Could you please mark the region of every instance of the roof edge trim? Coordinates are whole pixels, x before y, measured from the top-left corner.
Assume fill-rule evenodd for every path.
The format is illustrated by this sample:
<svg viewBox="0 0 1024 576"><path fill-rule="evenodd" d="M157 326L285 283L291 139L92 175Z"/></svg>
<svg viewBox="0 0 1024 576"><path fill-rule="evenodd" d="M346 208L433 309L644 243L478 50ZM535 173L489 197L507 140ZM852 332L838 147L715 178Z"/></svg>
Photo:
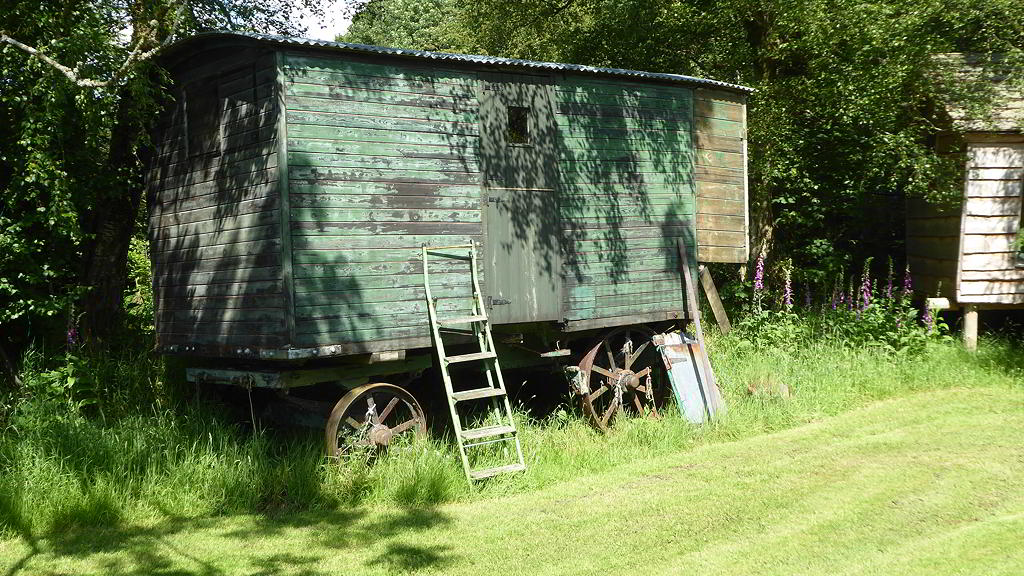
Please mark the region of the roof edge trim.
<svg viewBox="0 0 1024 576"><path fill-rule="evenodd" d="M349 52L403 57L424 60L465 63L492 66L499 66L585 73L602 76L610 76L665 81L718 88L743 94L752 94L754 89L744 86L720 81L677 74L649 72L615 68L607 68L584 65L534 61L490 56L460 54L375 46L360 44L300 38L249 32L211 31L199 33L177 41L168 47L166 51L175 52L202 40L217 38L244 38L260 42L284 46L332 49Z"/></svg>

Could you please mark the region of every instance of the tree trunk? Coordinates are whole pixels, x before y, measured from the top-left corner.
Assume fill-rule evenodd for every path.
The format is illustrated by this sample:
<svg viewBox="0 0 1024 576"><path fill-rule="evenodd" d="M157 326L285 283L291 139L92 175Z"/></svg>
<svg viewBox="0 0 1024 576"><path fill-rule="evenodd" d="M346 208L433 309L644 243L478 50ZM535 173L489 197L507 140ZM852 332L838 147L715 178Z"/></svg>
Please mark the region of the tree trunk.
<svg viewBox="0 0 1024 576"><path fill-rule="evenodd" d="M144 177L143 171L149 164L153 151L147 136L151 131L161 106L161 80L157 65L143 61L121 87L118 94L116 120L112 130L107 170L110 177L106 195L95 199L96 204L85 228L91 235L91 241L84 249L82 285L88 289L81 300L82 322L82 335L88 343L101 343L109 339L122 324L124 290L127 283L127 256L143 197ZM133 24L132 47L143 39L143 50L155 47L155 39L167 34L166 9L161 2L138 0L130 6ZM150 32L151 23L164 21L155 35Z"/></svg>
<svg viewBox="0 0 1024 576"><path fill-rule="evenodd" d="M92 235L92 240L86 252L83 285L88 288L82 302L84 338L89 342L104 341L120 323L123 310L123 295L127 280L127 256L142 198L141 167L146 165L144 151L138 149L140 128L134 120L137 103L128 87L122 89L118 104L117 121L112 135L108 168L112 176L106 197L98 199L88 228Z"/></svg>

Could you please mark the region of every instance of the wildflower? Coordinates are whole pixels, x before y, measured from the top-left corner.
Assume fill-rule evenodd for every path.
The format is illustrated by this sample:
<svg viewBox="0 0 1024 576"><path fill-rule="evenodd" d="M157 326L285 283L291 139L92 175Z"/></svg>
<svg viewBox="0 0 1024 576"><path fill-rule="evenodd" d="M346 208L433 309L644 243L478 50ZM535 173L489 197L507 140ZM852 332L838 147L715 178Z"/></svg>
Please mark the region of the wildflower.
<svg viewBox="0 0 1024 576"><path fill-rule="evenodd" d="M793 306L792 295L792 277L791 262L787 262L784 268L784 278L783 301L783 305L786 312L791 312Z"/></svg>
<svg viewBox="0 0 1024 576"><path fill-rule="evenodd" d="M756 263L754 282L754 288L755 292L759 292L763 290L764 286L763 282L764 276L764 257L763 253L758 256Z"/></svg>
<svg viewBox="0 0 1024 576"><path fill-rule="evenodd" d="M755 268L754 287L754 303L756 312L760 313L762 310L762 302L764 286L764 255L763 253L758 256Z"/></svg>
<svg viewBox="0 0 1024 576"><path fill-rule="evenodd" d="M902 290L902 296L905 297L911 294L912 290L912 282L910 269L909 262L905 268L905 272Z"/></svg>
<svg viewBox="0 0 1024 576"><path fill-rule="evenodd" d="M73 348L77 345L79 341L79 337L77 329L72 323L67 330L67 344L69 348Z"/></svg>
<svg viewBox="0 0 1024 576"><path fill-rule="evenodd" d="M931 334L933 330L934 324L934 318L931 310L925 301L924 308L923 321L925 325L927 334Z"/></svg>
<svg viewBox="0 0 1024 576"><path fill-rule="evenodd" d="M863 275L860 289L861 295L861 301L862 309L866 309L871 305L872 289L872 284L866 264Z"/></svg>
<svg viewBox="0 0 1024 576"><path fill-rule="evenodd" d="M891 300L893 293L893 284L894 270L893 261L891 256L889 256L888 259L887 288L886 286L886 299Z"/></svg>

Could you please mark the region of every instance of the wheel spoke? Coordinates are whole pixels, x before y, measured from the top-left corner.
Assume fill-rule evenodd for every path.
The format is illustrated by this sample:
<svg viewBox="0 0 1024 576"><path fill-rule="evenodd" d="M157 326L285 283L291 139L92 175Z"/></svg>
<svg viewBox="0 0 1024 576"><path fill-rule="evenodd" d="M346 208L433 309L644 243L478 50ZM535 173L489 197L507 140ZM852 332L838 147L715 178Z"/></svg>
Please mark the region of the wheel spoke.
<svg viewBox="0 0 1024 576"><path fill-rule="evenodd" d="M381 412L379 416L379 421L384 422L390 414L399 401L399 398L393 397Z"/></svg>
<svg viewBox="0 0 1024 576"><path fill-rule="evenodd" d="M610 364L610 368L614 370L614 369L618 368L614 358L614 354L612 350L611 345L606 338L603 342L607 355Z"/></svg>
<svg viewBox="0 0 1024 576"><path fill-rule="evenodd" d="M594 392L589 396L589 400L592 402L598 398L603 394L609 389L607 385L602 385L598 390Z"/></svg>
<svg viewBox="0 0 1024 576"><path fill-rule="evenodd" d="M640 371L635 373L636 378L641 378L651 373L651 369L652 368L648 367Z"/></svg>
<svg viewBox="0 0 1024 576"><path fill-rule="evenodd" d="M599 366L595 365L590 369L610 379L615 379L614 375L608 370Z"/></svg>
<svg viewBox="0 0 1024 576"><path fill-rule="evenodd" d="M632 365L632 363L636 361L650 343L649 341L646 341L627 359L626 369L629 369Z"/></svg>
<svg viewBox="0 0 1024 576"><path fill-rule="evenodd" d="M411 429L415 427L419 423L418 419L414 418L396 426L391 429L392 433L396 435Z"/></svg>
<svg viewBox="0 0 1024 576"><path fill-rule="evenodd" d="M345 416L344 420L348 425L357 430L361 429L363 427L363 423L355 420L355 419L349 416Z"/></svg>
<svg viewBox="0 0 1024 576"><path fill-rule="evenodd" d="M638 394L634 394L633 399L638 412L642 413L644 412L643 407L641 403L640 398Z"/></svg>
<svg viewBox="0 0 1024 576"><path fill-rule="evenodd" d="M613 414L618 409L619 403L618 399L614 398L602 417L601 426L605 427Z"/></svg>

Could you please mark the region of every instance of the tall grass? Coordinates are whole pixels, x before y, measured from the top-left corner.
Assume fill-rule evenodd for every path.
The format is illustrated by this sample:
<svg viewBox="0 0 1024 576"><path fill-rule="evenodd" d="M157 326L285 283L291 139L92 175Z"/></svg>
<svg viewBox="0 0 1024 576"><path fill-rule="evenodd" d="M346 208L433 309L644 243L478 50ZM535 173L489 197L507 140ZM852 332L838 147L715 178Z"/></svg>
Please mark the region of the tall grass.
<svg viewBox="0 0 1024 576"><path fill-rule="evenodd" d="M956 344L933 342L920 354L904 355L826 344L767 349L749 345L742 337L717 337L710 342L715 367L729 406L728 415L713 424L693 427L681 419L673 405L663 408L661 419L621 419L606 436L593 431L570 405L539 421L520 414L521 436L528 472L469 488L451 443L442 438L397 446L368 462L351 460L338 465L323 461L319 433L266 433L233 424L214 413L196 408L151 407L147 413L112 418L88 417L44 398L10 414L0 439L0 529L9 536L46 537L85 527L152 523L171 518L193 518L236 513L272 514L283 510L322 509L371 504L416 506L530 490L605 470L618 465L711 442L727 441L808 423L878 400L924 390L968 386L1021 386L1024 381L1024 360L1018 348L1003 340L985 340L977 354L966 353Z"/></svg>

